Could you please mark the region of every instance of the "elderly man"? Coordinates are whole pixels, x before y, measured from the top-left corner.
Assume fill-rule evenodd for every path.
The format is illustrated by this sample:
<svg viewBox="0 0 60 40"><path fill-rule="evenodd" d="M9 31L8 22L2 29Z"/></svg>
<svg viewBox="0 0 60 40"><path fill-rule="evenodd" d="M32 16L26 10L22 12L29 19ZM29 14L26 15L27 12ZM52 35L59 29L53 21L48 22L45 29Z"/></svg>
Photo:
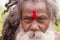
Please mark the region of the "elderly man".
<svg viewBox="0 0 60 40"><path fill-rule="evenodd" d="M10 7L12 7L12 5L16 5L13 7L13 9L11 9L10 13L7 18L4 24L3 29L3 40L60 40L60 34L56 32L52 29L52 23L55 23L57 26L57 22L56 15L58 10L56 0L12 0L14 1L9 0L11 1L5 5L7 8L8 9L4 11L7 12L8 11Z"/></svg>

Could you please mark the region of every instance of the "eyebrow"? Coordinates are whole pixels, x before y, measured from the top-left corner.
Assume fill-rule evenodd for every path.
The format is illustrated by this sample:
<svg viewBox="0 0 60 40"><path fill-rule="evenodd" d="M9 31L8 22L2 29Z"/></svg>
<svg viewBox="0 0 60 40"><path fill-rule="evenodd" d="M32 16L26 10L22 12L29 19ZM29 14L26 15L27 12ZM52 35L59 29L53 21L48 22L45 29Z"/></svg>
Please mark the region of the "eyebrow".
<svg viewBox="0 0 60 40"><path fill-rule="evenodd" d="M38 18L42 18L47 19L47 16L43 15L36 17Z"/></svg>
<svg viewBox="0 0 60 40"><path fill-rule="evenodd" d="M23 18L25 19L26 18L32 18L29 16L24 16Z"/></svg>

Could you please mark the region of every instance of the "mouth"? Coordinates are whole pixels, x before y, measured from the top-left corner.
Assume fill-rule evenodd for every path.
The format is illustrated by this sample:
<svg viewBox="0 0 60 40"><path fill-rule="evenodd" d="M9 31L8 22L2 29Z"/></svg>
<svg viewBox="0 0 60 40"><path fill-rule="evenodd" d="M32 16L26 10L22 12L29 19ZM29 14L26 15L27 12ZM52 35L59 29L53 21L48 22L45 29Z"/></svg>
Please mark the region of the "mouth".
<svg viewBox="0 0 60 40"><path fill-rule="evenodd" d="M35 37L35 31L33 31L33 33L29 36L31 39Z"/></svg>

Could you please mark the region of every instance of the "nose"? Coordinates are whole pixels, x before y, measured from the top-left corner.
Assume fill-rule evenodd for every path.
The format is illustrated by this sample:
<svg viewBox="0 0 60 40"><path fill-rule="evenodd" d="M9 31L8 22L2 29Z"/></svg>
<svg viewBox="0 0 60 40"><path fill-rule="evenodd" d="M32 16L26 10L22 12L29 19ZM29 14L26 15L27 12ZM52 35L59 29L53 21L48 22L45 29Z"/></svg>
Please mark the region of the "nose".
<svg viewBox="0 0 60 40"><path fill-rule="evenodd" d="M30 30L34 31L38 31L40 29L37 23L32 23L30 27Z"/></svg>

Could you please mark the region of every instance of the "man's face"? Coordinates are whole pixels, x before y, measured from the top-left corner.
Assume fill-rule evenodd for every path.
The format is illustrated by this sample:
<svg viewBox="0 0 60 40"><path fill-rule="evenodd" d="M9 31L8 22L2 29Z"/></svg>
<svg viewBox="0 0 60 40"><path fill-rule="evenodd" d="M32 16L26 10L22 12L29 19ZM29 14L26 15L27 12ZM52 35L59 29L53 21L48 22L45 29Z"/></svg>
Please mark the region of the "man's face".
<svg viewBox="0 0 60 40"><path fill-rule="evenodd" d="M52 32L50 28L51 24L51 23L49 19L48 9L46 7L46 3L45 5L44 1L38 1L40 2L36 1L38 2L27 1L25 2L24 3L22 9L22 19L18 29L16 32L16 40L53 40L54 38L53 30Z"/></svg>
<svg viewBox="0 0 60 40"><path fill-rule="evenodd" d="M49 16L48 16L48 11L47 11L46 5L44 1L39 1L39 2L38 1L37 2L27 1L23 4L23 7L22 7L22 27L24 31L27 32L27 31L42 31L42 32L45 32L49 25ZM33 15L36 15L33 17ZM35 17L35 18L34 18Z"/></svg>

